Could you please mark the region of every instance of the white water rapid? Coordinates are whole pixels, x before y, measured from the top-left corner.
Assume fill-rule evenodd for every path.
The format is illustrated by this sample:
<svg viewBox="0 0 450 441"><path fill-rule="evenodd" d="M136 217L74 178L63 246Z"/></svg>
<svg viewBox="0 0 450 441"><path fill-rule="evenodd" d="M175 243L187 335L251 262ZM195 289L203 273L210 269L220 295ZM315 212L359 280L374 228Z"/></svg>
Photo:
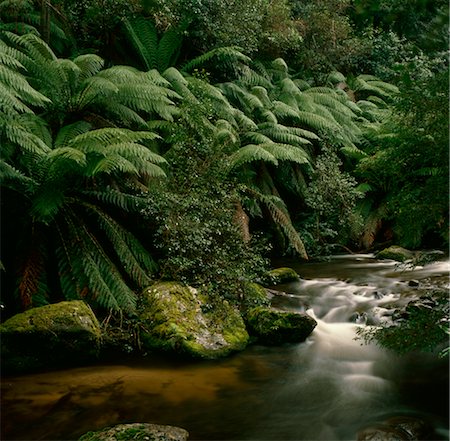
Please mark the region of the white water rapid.
<svg viewBox="0 0 450 441"><path fill-rule="evenodd" d="M419 415L403 404L401 387L397 384L404 374L405 366L409 362L407 357L401 357L374 344L365 344L355 335L358 327L371 326L390 321L395 309L424 293L431 281L439 280L439 286L448 289L449 261L437 262L424 267L408 268L391 261L376 261L371 254L355 256L335 256L330 262L299 266L297 270L302 277L315 276L312 280L308 278L276 288L285 290L284 294L273 299L274 305L282 309L297 311L304 311L316 319L317 326L305 344L298 346L292 368L292 378L273 400L273 411L260 432L261 439L336 440L356 439L356 433L370 424L378 424L388 417L400 415ZM445 439L449 439L445 419L437 429ZM427 356L417 357L417 363L434 363ZM448 400L448 391L442 390L442 398ZM419 288L410 287L410 280L414 280L413 286L418 283ZM282 400L281 412L276 412Z"/></svg>

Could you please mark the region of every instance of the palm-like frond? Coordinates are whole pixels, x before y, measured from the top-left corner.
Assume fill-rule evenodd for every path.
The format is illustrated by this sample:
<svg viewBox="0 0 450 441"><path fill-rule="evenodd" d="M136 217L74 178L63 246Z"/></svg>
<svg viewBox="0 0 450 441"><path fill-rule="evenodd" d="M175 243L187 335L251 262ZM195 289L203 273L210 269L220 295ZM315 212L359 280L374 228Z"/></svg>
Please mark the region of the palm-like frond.
<svg viewBox="0 0 450 441"><path fill-rule="evenodd" d="M125 283L122 275L115 264L110 258L96 237L87 228L85 223L79 221L79 215L67 206L58 222L58 229L60 244L57 250L57 254L62 287L65 297L70 299L77 298L84 298L97 305L109 310L134 312L136 304L136 295Z"/></svg>
<svg viewBox="0 0 450 441"><path fill-rule="evenodd" d="M293 226L287 209L282 200L278 196L264 194L257 190L247 188L248 192L263 205L266 206L274 223L281 228L293 249L304 259L308 259L305 247L298 233Z"/></svg>
<svg viewBox="0 0 450 441"><path fill-rule="evenodd" d="M192 72L195 68L199 68L209 62L214 62L214 65L226 69L233 68L238 63L242 63L246 64L250 63L251 59L245 55L236 47L219 47L197 57L183 65L181 69L184 72Z"/></svg>

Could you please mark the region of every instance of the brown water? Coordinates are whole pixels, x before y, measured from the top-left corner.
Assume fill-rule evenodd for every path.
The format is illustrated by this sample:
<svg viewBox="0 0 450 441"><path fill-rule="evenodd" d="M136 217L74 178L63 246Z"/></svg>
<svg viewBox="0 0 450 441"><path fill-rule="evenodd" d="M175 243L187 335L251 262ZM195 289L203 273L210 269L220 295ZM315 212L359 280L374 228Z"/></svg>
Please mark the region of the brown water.
<svg viewBox="0 0 450 441"><path fill-rule="evenodd" d="M420 280L421 288L435 285L448 286L449 262L440 262L410 271L399 271L393 262L378 262L368 255L335 257L330 262L298 265L291 263L302 277L301 281L280 287L287 293L272 300L276 306L289 310L304 310L304 303L309 305L307 312L317 318L318 325L311 336L304 343L273 348L254 346L225 360L196 362L178 361L160 357L146 360L117 362L113 365L102 365L38 374L4 378L2 382L2 440L74 440L85 432L124 422L145 422L176 425L188 429L192 440L354 440L358 430L394 415L413 415L427 420L436 429L436 439L448 440L448 361L429 356L398 357L375 346L362 345L355 338L355 328L371 316L382 320L393 306L403 303L419 293L407 285L408 279Z"/></svg>

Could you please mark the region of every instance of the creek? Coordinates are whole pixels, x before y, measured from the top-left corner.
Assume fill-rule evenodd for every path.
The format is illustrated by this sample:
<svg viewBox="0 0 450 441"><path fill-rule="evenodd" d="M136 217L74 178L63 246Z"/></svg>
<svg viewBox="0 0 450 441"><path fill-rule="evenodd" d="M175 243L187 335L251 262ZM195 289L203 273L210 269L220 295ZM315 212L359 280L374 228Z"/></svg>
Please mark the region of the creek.
<svg viewBox="0 0 450 441"><path fill-rule="evenodd" d="M372 344L367 345L355 338L356 327L389 319L393 310L434 287L449 289L449 261L443 261L412 269L399 268L394 261L378 261L371 255L333 256L328 262L305 263L277 262L292 267L302 276L300 281L275 287L281 292L272 298L273 306L286 310L307 312L316 318L318 325L305 342L277 347L251 346L242 352L226 359L214 361L183 361L162 357L134 360L29 375L5 377L2 381L2 440L74 440L87 431L125 422L147 422L180 426L190 431L190 440L355 440L359 430L379 423L393 416L411 416L423 419L434 427L436 439L449 440L448 414L449 410L448 358L440 359L434 354L412 354L400 356Z"/></svg>

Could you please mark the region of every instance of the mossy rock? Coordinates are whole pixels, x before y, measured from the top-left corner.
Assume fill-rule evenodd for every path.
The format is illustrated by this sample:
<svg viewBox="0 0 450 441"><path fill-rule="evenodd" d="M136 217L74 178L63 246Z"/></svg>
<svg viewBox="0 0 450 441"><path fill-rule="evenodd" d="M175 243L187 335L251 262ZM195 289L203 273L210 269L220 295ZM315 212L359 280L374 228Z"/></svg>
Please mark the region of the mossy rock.
<svg viewBox="0 0 450 441"><path fill-rule="evenodd" d="M78 441L187 441L189 435L187 431L181 428L173 426L142 423L136 423L132 424L122 424L94 432L89 432L80 437Z"/></svg>
<svg viewBox="0 0 450 441"><path fill-rule="evenodd" d="M245 310L258 306L266 306L270 305L270 300L267 292L264 287L263 287L257 283L252 282L248 282L243 285L243 306Z"/></svg>
<svg viewBox="0 0 450 441"><path fill-rule="evenodd" d="M144 349L159 350L184 354L197 358L203 358L210 359L222 357L245 348L249 339L243 320L239 312L226 301L218 296L214 298L195 289L175 282L160 282L146 289L143 294L144 309L140 316L143 330L139 336Z"/></svg>
<svg viewBox="0 0 450 441"><path fill-rule="evenodd" d="M0 325L2 368L6 373L18 373L27 372L43 368L61 367L75 364L79 364L97 357L101 339L101 331L98 321L89 306L82 301L67 301L31 309L23 313L17 314Z"/></svg>
<svg viewBox="0 0 450 441"><path fill-rule="evenodd" d="M263 278L262 283L266 286L272 286L280 284L298 281L300 278L296 271L294 269L286 267L281 267L269 271Z"/></svg>
<svg viewBox="0 0 450 441"><path fill-rule="evenodd" d="M411 251L406 249L399 246L391 246L384 249L376 254L376 259L388 259L403 262L410 260L414 258L414 253Z"/></svg>
<svg viewBox="0 0 450 441"><path fill-rule="evenodd" d="M251 336L256 337L258 343L269 345L277 345L285 343L303 342L312 332L317 324L313 318L306 314L280 311L265 307L260 306L250 310L246 315L246 322L248 331Z"/></svg>

